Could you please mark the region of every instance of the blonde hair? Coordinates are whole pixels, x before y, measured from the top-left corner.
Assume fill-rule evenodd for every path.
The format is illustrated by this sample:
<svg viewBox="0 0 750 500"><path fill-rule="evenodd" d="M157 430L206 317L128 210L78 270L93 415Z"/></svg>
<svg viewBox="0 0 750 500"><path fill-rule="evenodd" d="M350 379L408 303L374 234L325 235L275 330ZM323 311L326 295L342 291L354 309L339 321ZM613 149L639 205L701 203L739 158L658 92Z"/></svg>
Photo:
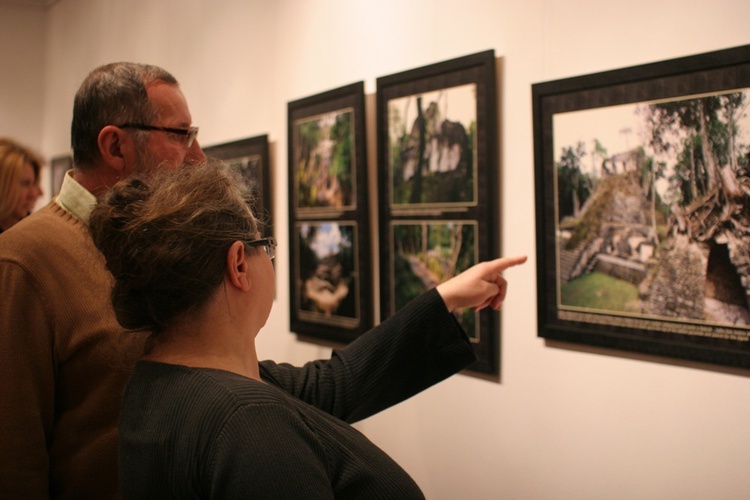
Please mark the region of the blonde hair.
<svg viewBox="0 0 750 500"><path fill-rule="evenodd" d="M21 193L19 182L25 164L30 164L34 172L36 186L38 186L40 170L44 163L43 158L27 147L10 138L0 137L0 220L3 220L11 215L18 203Z"/></svg>

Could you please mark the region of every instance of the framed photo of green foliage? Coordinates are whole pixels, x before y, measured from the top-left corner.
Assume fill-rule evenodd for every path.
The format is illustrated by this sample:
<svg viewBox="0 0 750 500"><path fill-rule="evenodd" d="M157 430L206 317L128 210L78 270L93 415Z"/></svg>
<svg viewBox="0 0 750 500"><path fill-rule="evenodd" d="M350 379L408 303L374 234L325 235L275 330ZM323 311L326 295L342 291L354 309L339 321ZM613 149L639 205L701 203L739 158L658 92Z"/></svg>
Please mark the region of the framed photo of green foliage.
<svg viewBox="0 0 750 500"><path fill-rule="evenodd" d="M539 336L550 339L736 367L750 368L750 133L750 45L693 56L533 85L537 237L538 315Z"/></svg>
<svg viewBox="0 0 750 500"><path fill-rule="evenodd" d="M373 326L370 255L365 130L364 81L288 103L289 216L290 266L290 314L291 330L303 337L343 343L349 342Z"/></svg>
<svg viewBox="0 0 750 500"><path fill-rule="evenodd" d="M441 282L462 272L478 262L476 241L478 232L478 223L472 220L394 220L391 224L391 240L394 244L393 253L394 266L390 294L391 302L389 309L397 311L426 290L435 287ZM473 342L481 342L481 333L477 319L478 314L471 310L465 310L455 316Z"/></svg>
<svg viewBox="0 0 750 500"><path fill-rule="evenodd" d="M264 236L273 236L272 197L268 135L265 134L202 148L207 156L220 159L243 179L250 195L253 212L263 224Z"/></svg>
<svg viewBox="0 0 750 500"><path fill-rule="evenodd" d="M497 135L496 65L494 51L485 51L377 79L377 125L380 235L381 261L380 266L381 318L389 317L415 297L478 262L498 257L499 243L496 229L500 208ZM464 311L455 315L473 344L478 360L468 371L494 376L499 375L499 317L497 312L486 310L479 313Z"/></svg>

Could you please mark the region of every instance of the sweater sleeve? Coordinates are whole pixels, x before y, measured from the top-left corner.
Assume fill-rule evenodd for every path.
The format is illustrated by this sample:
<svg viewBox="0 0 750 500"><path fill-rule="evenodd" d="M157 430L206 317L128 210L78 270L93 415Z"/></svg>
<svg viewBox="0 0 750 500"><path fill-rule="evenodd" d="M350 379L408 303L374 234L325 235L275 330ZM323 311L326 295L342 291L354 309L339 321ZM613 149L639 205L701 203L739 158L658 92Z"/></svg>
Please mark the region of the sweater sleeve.
<svg viewBox="0 0 750 500"><path fill-rule="evenodd" d="M17 264L0 262L0 287L4 298L0 301L0 351L3 355L3 361L0 365L0 458L0 483L2 487L2 496L8 498L48 498L49 461L47 443L53 432L55 389L54 357L52 337L52 327L45 310L43 301L33 280Z"/></svg>
<svg viewBox="0 0 750 500"><path fill-rule="evenodd" d="M323 446L298 414L279 404L260 404L240 406L223 427L215 443L208 473L210 489L207 498L312 498L319 499L334 498L331 480L328 476Z"/></svg>
<svg viewBox="0 0 750 500"><path fill-rule="evenodd" d="M300 368L269 362L261 363L262 375L285 390L306 402L350 423L361 420L398 403L447 378L476 360L468 338L446 307L438 292L433 289L409 303L397 313L341 350L334 350L330 359L311 362Z"/></svg>

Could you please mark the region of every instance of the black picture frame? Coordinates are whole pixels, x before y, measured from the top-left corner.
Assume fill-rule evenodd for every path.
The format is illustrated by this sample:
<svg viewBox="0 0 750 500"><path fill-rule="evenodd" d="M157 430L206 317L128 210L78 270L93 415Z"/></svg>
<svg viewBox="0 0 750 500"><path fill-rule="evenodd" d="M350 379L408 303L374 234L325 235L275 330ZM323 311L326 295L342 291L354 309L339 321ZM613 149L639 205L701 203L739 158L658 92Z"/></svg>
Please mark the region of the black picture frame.
<svg viewBox="0 0 750 500"><path fill-rule="evenodd" d="M289 102L288 107L288 162L290 269L290 330L304 340L322 343L329 342L341 344L349 342L373 327L372 284L369 208L367 182L364 82L359 82Z"/></svg>
<svg viewBox="0 0 750 500"><path fill-rule="evenodd" d="M73 164L73 159L71 155L61 155L52 158L50 161L50 196L55 197L60 191L63 181L66 172L72 168Z"/></svg>
<svg viewBox="0 0 750 500"><path fill-rule="evenodd" d="M274 230L272 200L272 184L268 134L255 136L229 142L204 147L203 150L207 157L220 159L230 168L236 172L244 179L250 192L252 202L251 206L254 214L262 223L263 237L273 236Z"/></svg>
<svg viewBox="0 0 750 500"><path fill-rule="evenodd" d="M500 243L496 229L500 210L498 154L498 124L496 60L493 49L382 77L377 79L377 133L378 155L381 318L386 318L398 311L409 300L476 263L497 257ZM480 312L464 311L456 315L468 333L478 359L467 371L492 377L499 376L499 314L487 309Z"/></svg>
<svg viewBox="0 0 750 500"><path fill-rule="evenodd" d="M748 299L750 295L750 231L742 224L750 215L750 152L747 115L750 86L750 45L532 85L537 225L538 336L548 339L733 367L750 368Z"/></svg>

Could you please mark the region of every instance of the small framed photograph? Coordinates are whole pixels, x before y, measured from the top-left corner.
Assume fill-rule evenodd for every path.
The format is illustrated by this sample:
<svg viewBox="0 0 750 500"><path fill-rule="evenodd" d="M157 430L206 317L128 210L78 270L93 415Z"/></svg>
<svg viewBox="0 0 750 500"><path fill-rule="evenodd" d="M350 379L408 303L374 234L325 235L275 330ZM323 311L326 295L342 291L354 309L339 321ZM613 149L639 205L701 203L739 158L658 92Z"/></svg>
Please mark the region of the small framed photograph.
<svg viewBox="0 0 750 500"><path fill-rule="evenodd" d="M297 223L294 245L299 257L296 261L297 267L293 272L299 279L297 290L295 309L302 320L339 326L345 328L356 328L361 322L361 285L358 273L358 228L356 222L348 221L304 221Z"/></svg>
<svg viewBox="0 0 750 500"><path fill-rule="evenodd" d="M390 317L410 300L480 261L499 257L499 241L496 229L499 218L500 197L497 124L496 69L494 51L486 51L377 79L377 127L381 264L380 268L381 318ZM478 360L468 371L495 377L499 375L499 315L493 311L485 310L479 313L463 310L457 317L473 344Z"/></svg>
<svg viewBox="0 0 750 500"><path fill-rule="evenodd" d="M266 134L202 148L207 156L220 159L243 179L250 194L253 212L262 223L264 230L264 236L273 236L271 169L270 165L268 136Z"/></svg>
<svg viewBox="0 0 750 500"><path fill-rule="evenodd" d="M699 55L533 85L538 281L538 334L544 338L737 367L750 367L750 115L750 45Z"/></svg>
<svg viewBox="0 0 750 500"><path fill-rule="evenodd" d="M61 155L51 159L50 164L50 176L51 180L50 189L50 196L54 198L60 191L66 172L72 168L73 164L73 158L69 155Z"/></svg>
<svg viewBox="0 0 750 500"><path fill-rule="evenodd" d="M290 312L291 330L306 339L346 343L373 327L370 251L365 131L364 81L288 103L289 180L290 288L291 303Z"/></svg>

